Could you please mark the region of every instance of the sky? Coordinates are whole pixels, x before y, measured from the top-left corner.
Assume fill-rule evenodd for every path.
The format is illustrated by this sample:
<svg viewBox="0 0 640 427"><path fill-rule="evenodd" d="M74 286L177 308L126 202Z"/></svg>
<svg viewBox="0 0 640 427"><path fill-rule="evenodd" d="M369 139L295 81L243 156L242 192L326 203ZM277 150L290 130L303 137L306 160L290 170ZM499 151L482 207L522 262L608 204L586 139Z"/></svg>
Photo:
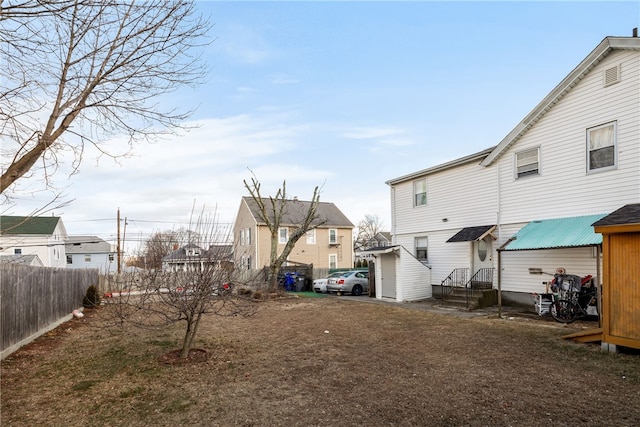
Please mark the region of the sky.
<svg viewBox="0 0 640 427"><path fill-rule="evenodd" d="M559 82L607 36L631 36L633 28L640 26L640 1L607 2L412 1L406 2L308 1L198 1L196 7L212 20L211 42L202 52L208 68L207 83L195 89L186 88L161 100L163 104L197 109L186 124L194 128L185 134L135 146L132 156L113 162L88 151L77 175L55 177L70 205L49 213L61 217L69 235L96 235L114 244L117 238L117 210L128 253L154 232L188 227L192 211L214 214L221 225L233 223L243 196L249 195L242 181L257 177L263 196L273 195L286 180L287 195L309 201L316 186L320 187L320 201L333 203L356 225L367 215L376 215L386 230L391 229L389 180L483 150L499 143ZM2 206L3 215L25 215L51 198L47 193L16 194L12 204Z"/></svg>

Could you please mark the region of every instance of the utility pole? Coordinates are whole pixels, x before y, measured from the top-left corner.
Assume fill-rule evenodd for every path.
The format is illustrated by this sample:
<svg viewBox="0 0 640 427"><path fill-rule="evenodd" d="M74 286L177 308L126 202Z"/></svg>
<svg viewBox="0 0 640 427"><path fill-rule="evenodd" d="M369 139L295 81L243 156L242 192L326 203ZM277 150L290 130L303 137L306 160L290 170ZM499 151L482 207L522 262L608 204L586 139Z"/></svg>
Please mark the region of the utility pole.
<svg viewBox="0 0 640 427"><path fill-rule="evenodd" d="M120 231L120 210L118 206L117 215L117 270L118 276L121 272L121 252Z"/></svg>

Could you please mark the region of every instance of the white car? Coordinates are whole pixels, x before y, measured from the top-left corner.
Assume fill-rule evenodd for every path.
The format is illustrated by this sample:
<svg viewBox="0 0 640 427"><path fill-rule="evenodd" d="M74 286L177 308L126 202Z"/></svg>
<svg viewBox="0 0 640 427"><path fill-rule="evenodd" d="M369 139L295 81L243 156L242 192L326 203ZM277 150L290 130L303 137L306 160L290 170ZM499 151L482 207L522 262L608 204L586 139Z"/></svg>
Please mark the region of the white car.
<svg viewBox="0 0 640 427"><path fill-rule="evenodd" d="M343 274L341 273L343 272L336 272L329 274L329 276L325 278L317 279L313 281L313 290L317 293L326 293L327 291L327 285L329 278L336 278Z"/></svg>

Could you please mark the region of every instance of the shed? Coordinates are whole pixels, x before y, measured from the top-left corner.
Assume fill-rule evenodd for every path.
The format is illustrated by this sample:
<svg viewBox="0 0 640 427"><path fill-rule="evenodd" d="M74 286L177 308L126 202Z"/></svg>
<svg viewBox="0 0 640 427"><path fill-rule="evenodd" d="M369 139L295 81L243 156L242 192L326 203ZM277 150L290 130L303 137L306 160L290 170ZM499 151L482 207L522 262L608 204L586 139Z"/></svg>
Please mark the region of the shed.
<svg viewBox="0 0 640 427"><path fill-rule="evenodd" d="M602 309L602 345L617 345L633 348L640 349L640 203L626 205L592 224L596 232L602 234L603 266Z"/></svg>

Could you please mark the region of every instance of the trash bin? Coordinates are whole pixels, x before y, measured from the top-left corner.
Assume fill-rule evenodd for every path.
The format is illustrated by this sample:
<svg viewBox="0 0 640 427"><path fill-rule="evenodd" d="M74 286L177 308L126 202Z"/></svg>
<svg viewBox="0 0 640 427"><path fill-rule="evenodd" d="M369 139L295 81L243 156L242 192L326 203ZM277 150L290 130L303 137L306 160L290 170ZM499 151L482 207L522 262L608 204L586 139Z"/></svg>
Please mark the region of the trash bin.
<svg viewBox="0 0 640 427"><path fill-rule="evenodd" d="M298 275L296 281L296 285L295 289L298 293L299 292L305 291L305 276L301 275Z"/></svg>

